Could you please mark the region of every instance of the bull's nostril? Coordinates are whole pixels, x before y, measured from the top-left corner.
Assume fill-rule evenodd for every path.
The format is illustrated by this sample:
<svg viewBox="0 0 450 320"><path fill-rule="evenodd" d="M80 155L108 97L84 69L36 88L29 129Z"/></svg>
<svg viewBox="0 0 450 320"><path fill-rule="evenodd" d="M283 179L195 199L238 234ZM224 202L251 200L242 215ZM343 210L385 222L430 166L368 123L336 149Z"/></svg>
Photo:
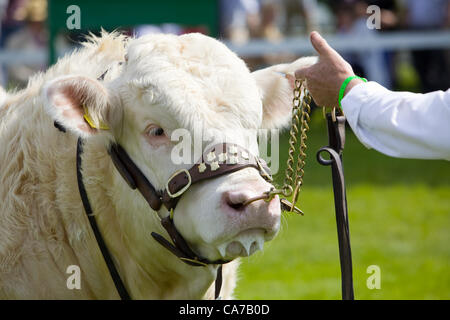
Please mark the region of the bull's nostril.
<svg viewBox="0 0 450 320"><path fill-rule="evenodd" d="M242 211L246 208L244 204L247 197L243 194L239 192L235 193L236 192L230 192L225 194L225 202L227 206L231 208L235 211Z"/></svg>
<svg viewBox="0 0 450 320"><path fill-rule="evenodd" d="M231 201L227 201L227 205L237 211L240 211L244 209L243 201L242 203L232 203Z"/></svg>

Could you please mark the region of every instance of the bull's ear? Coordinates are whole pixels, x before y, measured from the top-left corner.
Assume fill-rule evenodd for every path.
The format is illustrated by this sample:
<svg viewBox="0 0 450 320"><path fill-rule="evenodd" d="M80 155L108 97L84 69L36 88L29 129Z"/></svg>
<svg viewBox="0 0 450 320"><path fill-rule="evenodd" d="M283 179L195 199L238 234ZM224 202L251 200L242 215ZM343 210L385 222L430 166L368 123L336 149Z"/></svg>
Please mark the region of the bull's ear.
<svg viewBox="0 0 450 320"><path fill-rule="evenodd" d="M286 127L290 124L293 96L293 91L295 80L294 72L298 69L312 65L318 61L316 57L301 58L290 64L281 64L260 70L256 71L252 73L260 90L262 95L263 113L263 118L261 127L269 129Z"/></svg>
<svg viewBox="0 0 450 320"><path fill-rule="evenodd" d="M98 81L89 77L79 76L64 76L54 79L45 85L42 92L45 110L51 115L54 120L67 129L83 137L88 137L96 134L100 132L109 130L117 121L117 110L113 109L107 89Z"/></svg>

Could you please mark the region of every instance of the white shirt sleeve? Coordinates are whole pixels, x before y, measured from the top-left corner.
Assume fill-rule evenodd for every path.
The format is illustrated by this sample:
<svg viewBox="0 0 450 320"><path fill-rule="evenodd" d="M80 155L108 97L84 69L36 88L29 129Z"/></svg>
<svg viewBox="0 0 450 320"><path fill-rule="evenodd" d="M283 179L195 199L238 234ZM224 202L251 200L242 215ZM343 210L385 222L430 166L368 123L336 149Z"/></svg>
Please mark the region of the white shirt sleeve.
<svg viewBox="0 0 450 320"><path fill-rule="evenodd" d="M387 89L375 82L360 83L351 89L341 101L344 113L352 129L360 141L369 148L373 148L380 152L390 156L404 158L439 159L450 160L450 89L444 92L438 91L425 94L418 94L407 92L394 92Z"/></svg>

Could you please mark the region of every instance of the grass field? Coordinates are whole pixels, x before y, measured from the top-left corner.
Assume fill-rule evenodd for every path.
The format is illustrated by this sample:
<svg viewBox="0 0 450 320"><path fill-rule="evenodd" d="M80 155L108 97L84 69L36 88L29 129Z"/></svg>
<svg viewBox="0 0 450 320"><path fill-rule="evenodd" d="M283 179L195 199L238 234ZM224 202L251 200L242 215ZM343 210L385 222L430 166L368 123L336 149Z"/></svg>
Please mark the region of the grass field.
<svg viewBox="0 0 450 320"><path fill-rule="evenodd" d="M354 283L356 299L450 299L450 163L443 161L430 161L389 158L373 150L367 150L356 138L351 131L347 129L347 139L344 156L353 262ZM327 142L325 122L320 112L314 112L308 140L308 157L303 189L300 195L299 206L305 213L305 217L283 214L281 232L273 241L266 243L264 251L242 260L236 295L238 299L341 299L339 259L330 168L319 165L315 159L315 152ZM369 265L378 265L381 270L381 289L367 289L366 281L369 276L365 271ZM281 145L282 164L286 163L287 135L283 135ZM284 166L276 177L281 184Z"/></svg>

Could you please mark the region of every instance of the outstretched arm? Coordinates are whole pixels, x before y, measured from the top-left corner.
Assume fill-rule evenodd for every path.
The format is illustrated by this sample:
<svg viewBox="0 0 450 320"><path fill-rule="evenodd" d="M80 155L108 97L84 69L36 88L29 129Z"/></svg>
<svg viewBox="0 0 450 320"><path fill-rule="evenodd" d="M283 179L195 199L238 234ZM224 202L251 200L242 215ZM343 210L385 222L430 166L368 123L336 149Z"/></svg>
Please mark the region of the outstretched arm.
<svg viewBox="0 0 450 320"><path fill-rule="evenodd" d="M352 129L362 143L367 146L390 156L406 158L441 159L450 160L450 89L445 92L439 91L426 94L418 94L406 92L393 92L374 82L365 83L361 80L355 78L347 86L340 104ZM310 67L297 70L296 77L300 79L306 79L308 89L318 105L329 106L338 106L339 89L346 78L354 75L352 68L317 32L312 32L311 41L319 56L319 62Z"/></svg>

